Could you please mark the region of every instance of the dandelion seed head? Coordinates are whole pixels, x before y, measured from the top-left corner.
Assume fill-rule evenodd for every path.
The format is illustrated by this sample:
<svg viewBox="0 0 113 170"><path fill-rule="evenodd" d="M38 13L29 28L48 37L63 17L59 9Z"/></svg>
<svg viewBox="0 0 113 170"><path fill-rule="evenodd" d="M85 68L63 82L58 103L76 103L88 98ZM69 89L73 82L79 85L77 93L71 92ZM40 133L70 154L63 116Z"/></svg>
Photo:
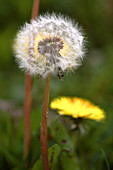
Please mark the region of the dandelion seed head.
<svg viewBox="0 0 113 170"><path fill-rule="evenodd" d="M72 70L77 68L80 64L85 52L84 43L84 37L82 32L78 26L78 25L74 23L71 19L58 15L58 16L54 14L51 15L47 14L42 16L40 16L35 20L31 20L31 23L26 23L19 31L15 40L14 47L15 57L18 63L19 63L19 67L24 70L29 72L29 74L33 76L39 74L44 77L46 77L50 72L55 74L59 74L59 72L65 72L65 70L71 71Z"/></svg>

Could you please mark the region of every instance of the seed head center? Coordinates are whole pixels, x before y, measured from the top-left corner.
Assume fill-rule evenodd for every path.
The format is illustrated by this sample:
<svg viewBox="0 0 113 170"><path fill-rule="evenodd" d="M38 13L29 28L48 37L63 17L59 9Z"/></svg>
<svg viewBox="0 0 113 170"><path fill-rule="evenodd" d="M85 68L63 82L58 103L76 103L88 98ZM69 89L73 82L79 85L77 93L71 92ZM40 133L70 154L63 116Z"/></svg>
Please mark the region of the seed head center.
<svg viewBox="0 0 113 170"><path fill-rule="evenodd" d="M60 38L54 37L52 38L46 38L39 42L38 47L37 49L40 54L43 55L55 55L59 54L60 50L63 49L63 44L64 44L62 40Z"/></svg>

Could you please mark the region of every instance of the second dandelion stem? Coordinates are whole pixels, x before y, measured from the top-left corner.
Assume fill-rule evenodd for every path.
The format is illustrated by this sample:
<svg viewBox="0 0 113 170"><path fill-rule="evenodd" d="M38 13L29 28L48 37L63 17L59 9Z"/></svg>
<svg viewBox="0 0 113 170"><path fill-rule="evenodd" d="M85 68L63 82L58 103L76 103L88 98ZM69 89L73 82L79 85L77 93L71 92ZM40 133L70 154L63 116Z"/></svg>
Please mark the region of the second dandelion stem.
<svg viewBox="0 0 113 170"><path fill-rule="evenodd" d="M42 159L43 169L45 170L49 170L48 156L47 145L47 126L48 110L49 99L50 83L50 74L46 79L44 92L43 101L42 113L41 128L41 134L40 138L41 142L41 149Z"/></svg>
<svg viewBox="0 0 113 170"><path fill-rule="evenodd" d="M30 75L28 74L30 73L26 73L25 76L25 92L24 107L24 151L23 155L24 159L26 159L28 155L30 149L31 141L31 111L32 95L32 79ZM39 0L34 0L33 3L32 15L32 19L34 19L38 16L39 6Z"/></svg>
<svg viewBox="0 0 113 170"><path fill-rule="evenodd" d="M27 73L26 72L25 79L25 92L24 107L24 156L23 154L25 160L28 155L30 147L31 141L31 99L32 93L31 95L32 91L32 80L31 76Z"/></svg>

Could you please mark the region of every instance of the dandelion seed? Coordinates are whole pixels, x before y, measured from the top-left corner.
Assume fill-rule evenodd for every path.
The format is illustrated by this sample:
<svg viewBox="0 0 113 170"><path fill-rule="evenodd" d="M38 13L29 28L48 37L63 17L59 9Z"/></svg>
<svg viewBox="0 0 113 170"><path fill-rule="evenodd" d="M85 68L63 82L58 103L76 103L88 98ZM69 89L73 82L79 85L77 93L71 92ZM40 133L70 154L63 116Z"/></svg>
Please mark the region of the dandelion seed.
<svg viewBox="0 0 113 170"><path fill-rule="evenodd" d="M105 114L104 111L97 106L91 103L90 101L83 99L75 97L74 98L64 97L60 97L62 98L57 98L52 101L50 105L51 108L53 109L57 109L59 114L61 115L65 115L70 116L78 120L85 119L92 119L98 121L99 121L105 118Z"/></svg>
<svg viewBox="0 0 113 170"><path fill-rule="evenodd" d="M56 74L61 78L64 72L68 70L69 71L77 68L81 63L81 61L84 55L84 37L81 31L75 23L71 21L72 20L59 15L57 16L54 14L50 15L48 14L43 16L39 16L37 20L31 20L31 24L26 23L21 29L18 33L15 42L14 46L15 56L20 68L25 70L29 72L29 74L33 76L38 74L39 75L45 77L50 73L52 73Z"/></svg>

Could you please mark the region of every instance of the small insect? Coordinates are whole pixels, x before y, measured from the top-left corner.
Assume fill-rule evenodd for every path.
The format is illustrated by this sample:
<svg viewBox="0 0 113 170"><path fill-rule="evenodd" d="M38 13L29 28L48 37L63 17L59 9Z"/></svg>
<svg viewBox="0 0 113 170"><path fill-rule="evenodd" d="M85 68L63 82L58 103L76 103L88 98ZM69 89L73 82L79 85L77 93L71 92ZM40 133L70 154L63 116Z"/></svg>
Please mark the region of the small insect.
<svg viewBox="0 0 113 170"><path fill-rule="evenodd" d="M60 81L63 76L64 78L64 74L60 75L61 74L57 74L57 75Z"/></svg>

